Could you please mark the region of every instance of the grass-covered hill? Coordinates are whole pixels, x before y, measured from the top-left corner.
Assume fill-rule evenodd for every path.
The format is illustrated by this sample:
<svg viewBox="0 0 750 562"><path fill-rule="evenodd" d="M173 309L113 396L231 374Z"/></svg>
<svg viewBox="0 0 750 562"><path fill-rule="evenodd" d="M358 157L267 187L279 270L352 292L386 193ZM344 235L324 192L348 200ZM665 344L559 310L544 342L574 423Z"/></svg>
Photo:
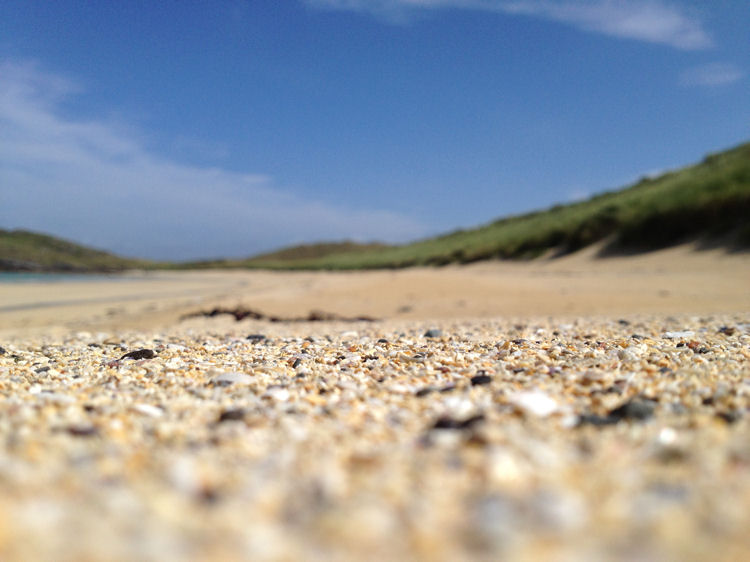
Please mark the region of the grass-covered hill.
<svg viewBox="0 0 750 562"><path fill-rule="evenodd" d="M22 230L7 231L0 229L0 271L59 272L114 272L129 269L150 267L154 264L143 260L125 259L103 251L93 249L51 236Z"/></svg>
<svg viewBox="0 0 750 562"><path fill-rule="evenodd" d="M244 259L234 260L227 259L192 262L177 265L181 267L196 268L253 268L284 269L302 262L310 262L341 254L350 254L376 252L390 247L381 243L369 243L363 244L350 241L342 242L325 242L293 246Z"/></svg>
<svg viewBox="0 0 750 562"><path fill-rule="evenodd" d="M500 219L490 224L400 246L377 248L358 248L354 251L337 252L314 258L303 257L281 263L244 263L250 267L317 268L336 269L388 268L470 262L494 258L529 259L550 252L557 254L569 253L598 242L606 241L603 253L642 252L690 241L701 241L735 248L750 249L750 142L723 152L709 155L700 163L653 178L646 178L621 190L604 193L578 203L558 205L546 210Z"/></svg>
<svg viewBox="0 0 750 562"><path fill-rule="evenodd" d="M220 260L175 264L126 259L49 236L25 231L0 231L0 271L119 271L132 268L182 268L345 269L388 268L470 262L488 259L527 259L550 253L562 255L604 241L603 253L642 252L690 241L698 241L739 249L750 250L750 142L726 151L709 155L700 163L664 174L656 178L646 178L621 190L604 193L584 201L501 219L486 225L398 246L341 242L302 245L241 260Z"/></svg>

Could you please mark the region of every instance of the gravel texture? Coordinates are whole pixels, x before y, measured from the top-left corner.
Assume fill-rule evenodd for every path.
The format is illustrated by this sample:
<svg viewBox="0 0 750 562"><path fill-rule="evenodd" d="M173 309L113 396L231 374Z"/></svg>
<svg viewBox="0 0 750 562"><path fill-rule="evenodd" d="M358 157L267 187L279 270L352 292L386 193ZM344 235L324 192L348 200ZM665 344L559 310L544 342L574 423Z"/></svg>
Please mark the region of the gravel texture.
<svg viewBox="0 0 750 562"><path fill-rule="evenodd" d="M256 321L189 320L161 333L85 333L0 342L0 559L7 560L668 560L750 560L750 316L634 317L625 319L407 322L285 324Z"/></svg>

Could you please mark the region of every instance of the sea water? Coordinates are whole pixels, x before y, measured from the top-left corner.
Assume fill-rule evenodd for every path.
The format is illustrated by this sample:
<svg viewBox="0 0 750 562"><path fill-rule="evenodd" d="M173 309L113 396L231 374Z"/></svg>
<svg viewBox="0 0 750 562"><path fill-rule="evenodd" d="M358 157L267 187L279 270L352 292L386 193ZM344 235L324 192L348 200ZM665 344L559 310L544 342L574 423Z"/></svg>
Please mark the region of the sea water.
<svg viewBox="0 0 750 562"><path fill-rule="evenodd" d="M136 280L142 280L147 277L143 275L121 274L103 274L52 273L14 272L0 272L0 284L7 283L44 283L96 281L113 281Z"/></svg>

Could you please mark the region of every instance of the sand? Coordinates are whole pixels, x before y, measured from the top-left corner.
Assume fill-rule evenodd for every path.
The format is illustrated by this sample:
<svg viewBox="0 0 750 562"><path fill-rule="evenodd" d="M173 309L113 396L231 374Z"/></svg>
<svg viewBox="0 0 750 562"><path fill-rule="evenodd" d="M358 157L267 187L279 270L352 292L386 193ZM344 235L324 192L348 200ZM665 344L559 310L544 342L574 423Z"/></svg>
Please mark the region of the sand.
<svg viewBox="0 0 750 562"><path fill-rule="evenodd" d="M641 256L596 261L586 252L560 260L364 273L293 273L237 272L162 273L110 282L0 285L0 560L749 560L750 556L750 262L747 256L680 248ZM317 309L344 316L372 315L377 321L282 322L184 315L219 306L244 306L290 319Z"/></svg>
<svg viewBox="0 0 750 562"><path fill-rule="evenodd" d="M369 316L381 319L413 319L490 318L500 316L576 316L637 314L706 314L750 310L750 259L747 254L728 254L720 250L695 251L689 245L632 257L594 259L596 247L562 259L539 260L527 263L485 262L473 265L371 272L170 272L145 274L114 282L97 282L0 285L0 337L61 330L156 329L173 324L186 314L215 306L246 306L270 315L286 317L305 316L313 309L345 316Z"/></svg>

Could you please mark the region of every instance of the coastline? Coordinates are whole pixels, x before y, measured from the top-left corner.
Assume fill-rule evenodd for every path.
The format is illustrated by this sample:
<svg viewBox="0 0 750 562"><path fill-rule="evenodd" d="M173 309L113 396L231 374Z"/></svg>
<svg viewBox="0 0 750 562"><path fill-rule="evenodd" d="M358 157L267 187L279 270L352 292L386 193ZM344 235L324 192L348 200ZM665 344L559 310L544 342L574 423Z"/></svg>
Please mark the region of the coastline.
<svg viewBox="0 0 750 562"><path fill-rule="evenodd" d="M364 316L386 320L485 318L508 316L580 316L640 314L714 314L750 311L750 260L746 254L731 254L718 250L694 251L689 245L647 254L613 258L595 258L596 247L567 257L526 262L481 262L473 265L381 271L318 272L283 272L228 270L148 272L115 279L0 284L0 337L53 331L78 330L159 329L179 322L184 315L216 307L247 307L271 316L302 317L314 311L347 317Z"/></svg>

